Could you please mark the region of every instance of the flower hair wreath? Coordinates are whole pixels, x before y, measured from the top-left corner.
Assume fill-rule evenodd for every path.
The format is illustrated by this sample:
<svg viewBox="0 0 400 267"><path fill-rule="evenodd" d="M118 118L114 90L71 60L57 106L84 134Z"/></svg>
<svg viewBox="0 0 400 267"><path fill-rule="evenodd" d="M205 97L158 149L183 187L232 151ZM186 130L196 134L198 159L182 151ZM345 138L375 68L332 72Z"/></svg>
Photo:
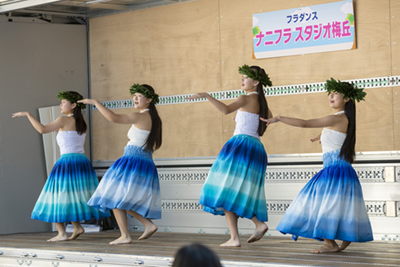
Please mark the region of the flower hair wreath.
<svg viewBox="0 0 400 267"><path fill-rule="evenodd" d="M259 81L264 87L268 86L272 86L272 82L270 80L268 76L269 75L265 73L265 76L262 71L263 70L254 70L252 69L247 65L246 64L241 67L239 67L239 73L245 75L250 78L254 80Z"/></svg>
<svg viewBox="0 0 400 267"><path fill-rule="evenodd" d="M336 92L342 94L344 98L348 98L352 100L355 104L355 101L359 102L365 100L366 92L363 92L364 88L359 88L356 86L346 82L341 82L340 80L336 81L335 79L331 78L331 79L326 81L326 88L328 95L332 92Z"/></svg>
<svg viewBox="0 0 400 267"><path fill-rule="evenodd" d="M155 93L154 93L149 90L144 86L137 84L133 84L130 88L130 92L132 96L135 93L139 93L143 95L147 98L148 98L152 99L154 104L158 104L159 102L159 95Z"/></svg>
<svg viewBox="0 0 400 267"><path fill-rule="evenodd" d="M60 91L57 97L61 100L64 99L72 103L76 103L81 109L85 109L86 108L86 104L76 102L79 100L82 100L83 98L83 97L77 94L71 94L73 93L66 91L68 92Z"/></svg>

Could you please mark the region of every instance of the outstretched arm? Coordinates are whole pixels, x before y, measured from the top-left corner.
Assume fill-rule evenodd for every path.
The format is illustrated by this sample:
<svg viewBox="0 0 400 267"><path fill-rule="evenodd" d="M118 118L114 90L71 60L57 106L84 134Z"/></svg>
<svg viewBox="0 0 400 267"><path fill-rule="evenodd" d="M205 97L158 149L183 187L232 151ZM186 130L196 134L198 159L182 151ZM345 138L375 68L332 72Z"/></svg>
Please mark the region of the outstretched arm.
<svg viewBox="0 0 400 267"><path fill-rule="evenodd" d="M228 114L233 112L244 106L246 104L246 100L245 95L241 95L232 103L228 105L225 104L209 95L208 93L197 93L187 99L192 99L205 98L210 101L211 105L212 104L220 111L224 114Z"/></svg>
<svg viewBox="0 0 400 267"><path fill-rule="evenodd" d="M112 111L108 109L102 104L97 100L93 99L83 99L76 102L87 104L95 105L96 107L99 111L108 121L121 124L133 124L137 123L139 117L137 113L121 114L116 114Z"/></svg>
<svg viewBox="0 0 400 267"><path fill-rule="evenodd" d="M259 118L263 121L267 122L267 124L270 124L278 122L282 122L289 125L297 127L308 128L314 128L331 127L335 125L336 124L340 123L340 119L339 116L332 115L321 118L308 120L299 119L295 118L280 116L279 116L269 119Z"/></svg>
<svg viewBox="0 0 400 267"><path fill-rule="evenodd" d="M27 112L18 112L12 114L12 118L19 117L27 117L34 128L41 134L49 133L58 130L64 126L64 121L63 117L58 117L57 119L50 123L46 125L44 125L37 120L31 113Z"/></svg>

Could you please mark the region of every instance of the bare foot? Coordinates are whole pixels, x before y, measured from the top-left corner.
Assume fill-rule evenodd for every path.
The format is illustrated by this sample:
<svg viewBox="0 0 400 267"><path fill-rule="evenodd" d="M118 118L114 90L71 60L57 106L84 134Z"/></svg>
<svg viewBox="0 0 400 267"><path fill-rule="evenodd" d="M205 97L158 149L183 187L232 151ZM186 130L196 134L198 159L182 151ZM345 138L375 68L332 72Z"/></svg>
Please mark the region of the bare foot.
<svg viewBox="0 0 400 267"><path fill-rule="evenodd" d="M226 242L220 245L222 247L240 247L241 245L239 238L238 240L233 240L231 239Z"/></svg>
<svg viewBox="0 0 400 267"><path fill-rule="evenodd" d="M341 251L339 247L337 245L335 246L331 246L325 245L323 246L318 249L311 251L311 252L315 254L326 253L338 252Z"/></svg>
<svg viewBox="0 0 400 267"><path fill-rule="evenodd" d="M132 240L130 236L126 237L122 237L121 235L121 237L109 243L109 244L113 245L128 244L132 243Z"/></svg>
<svg viewBox="0 0 400 267"><path fill-rule="evenodd" d="M265 234L268 230L268 226L265 223L261 223L259 227L257 227L255 231L252 235L247 241L247 243L252 243L261 239Z"/></svg>
<svg viewBox="0 0 400 267"><path fill-rule="evenodd" d="M84 228L80 226L81 227L74 227L74 231L70 237L69 236L68 240L74 240L79 237L79 236L85 232Z"/></svg>
<svg viewBox="0 0 400 267"><path fill-rule="evenodd" d="M49 242L58 242L67 241L68 239L67 235L66 234L62 235L60 235L60 234L46 241Z"/></svg>
<svg viewBox="0 0 400 267"><path fill-rule="evenodd" d="M139 240L147 239L148 238L152 236L158 229L157 225L153 224L152 225L146 228L144 232L138 239Z"/></svg>
<svg viewBox="0 0 400 267"><path fill-rule="evenodd" d="M340 247L339 246L340 250L344 250L352 243L348 241L342 241L342 243Z"/></svg>

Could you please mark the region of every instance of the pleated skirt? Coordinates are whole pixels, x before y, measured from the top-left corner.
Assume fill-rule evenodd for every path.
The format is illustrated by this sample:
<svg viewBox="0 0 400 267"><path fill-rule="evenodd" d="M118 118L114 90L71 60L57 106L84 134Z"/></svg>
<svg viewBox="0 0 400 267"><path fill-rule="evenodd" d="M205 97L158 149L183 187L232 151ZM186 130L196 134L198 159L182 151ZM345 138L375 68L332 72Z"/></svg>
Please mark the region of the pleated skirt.
<svg viewBox="0 0 400 267"><path fill-rule="evenodd" d="M159 180L157 170L152 158L152 153L140 147L132 145L127 145L125 149L124 155L115 162L107 171L101 180L97 189L88 203L92 207L104 212L114 209L131 210L136 212L146 218L153 219L161 219L161 200Z"/></svg>
<svg viewBox="0 0 400 267"><path fill-rule="evenodd" d="M54 223L77 222L75 221L89 220L93 218L97 219L110 216L110 214L101 212L88 206L87 202L95 191L98 184L98 180L95 172L89 160L84 154L75 153L62 154L54 166L45 184L32 212L32 219Z"/></svg>
<svg viewBox="0 0 400 267"><path fill-rule="evenodd" d="M202 189L199 204L204 206L203 210L211 213L215 215L225 215L224 210L231 211L241 217L252 219L255 215L259 221L268 221L265 193L264 188L265 174L267 163L267 155L263 145L259 139L246 135L241 135L236 135L229 139L220 152L211 168L205 183Z"/></svg>
<svg viewBox="0 0 400 267"><path fill-rule="evenodd" d="M327 239L334 240L340 240L354 242L365 242L374 240L370 223L365 205L361 186L357 174L351 164L340 158L338 150L323 154L324 168L313 177L298 194L289 207L283 218L276 229L285 234L291 234L295 241L299 236L319 240Z"/></svg>

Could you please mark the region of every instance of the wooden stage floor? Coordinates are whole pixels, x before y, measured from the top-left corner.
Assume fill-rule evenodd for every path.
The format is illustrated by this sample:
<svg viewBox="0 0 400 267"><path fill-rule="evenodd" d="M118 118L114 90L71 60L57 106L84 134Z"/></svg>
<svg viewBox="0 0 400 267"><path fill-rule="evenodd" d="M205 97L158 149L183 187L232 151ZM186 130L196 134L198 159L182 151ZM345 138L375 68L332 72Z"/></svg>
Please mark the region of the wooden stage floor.
<svg viewBox="0 0 400 267"><path fill-rule="evenodd" d="M147 265L146 260L152 258L164 260L166 266L171 265L171 260L178 248L184 245L196 242L206 245L215 251L223 262L223 266L361 266L400 266L400 241L377 241L365 243L353 243L344 252L314 255L310 251L321 246L322 242L306 239L300 239L295 243L289 236L275 237L266 236L259 241L252 244L245 243L248 236L241 237L242 243L242 248L222 248L218 245L228 240L229 235L168 233L156 233L148 240L137 241L136 238L140 236L140 232L130 232L134 242L130 244L116 246L107 244L119 236L119 231L106 231L98 233L86 233L76 240L72 241L53 243L46 242L46 240L54 236L55 232L0 235L0 256L0 267L2 261L7 255L8 251L15 250L19 253L33 251L39 255L31 257L25 254L25 258L30 258L32 263L39 258L42 251L51 252L58 254L63 253L67 255L74 253L97 255L102 256L102 263L96 266L100 267L107 263L106 255L128 259L143 259L143 262L129 265L156 266L160 265ZM48 266L31 264L31 266ZM56 266L53 260L51 266ZM114 266L128 266L116 264ZM59 267L70 265L63 264ZM68 260L66 255L64 261ZM86 264L81 266L90 266Z"/></svg>

